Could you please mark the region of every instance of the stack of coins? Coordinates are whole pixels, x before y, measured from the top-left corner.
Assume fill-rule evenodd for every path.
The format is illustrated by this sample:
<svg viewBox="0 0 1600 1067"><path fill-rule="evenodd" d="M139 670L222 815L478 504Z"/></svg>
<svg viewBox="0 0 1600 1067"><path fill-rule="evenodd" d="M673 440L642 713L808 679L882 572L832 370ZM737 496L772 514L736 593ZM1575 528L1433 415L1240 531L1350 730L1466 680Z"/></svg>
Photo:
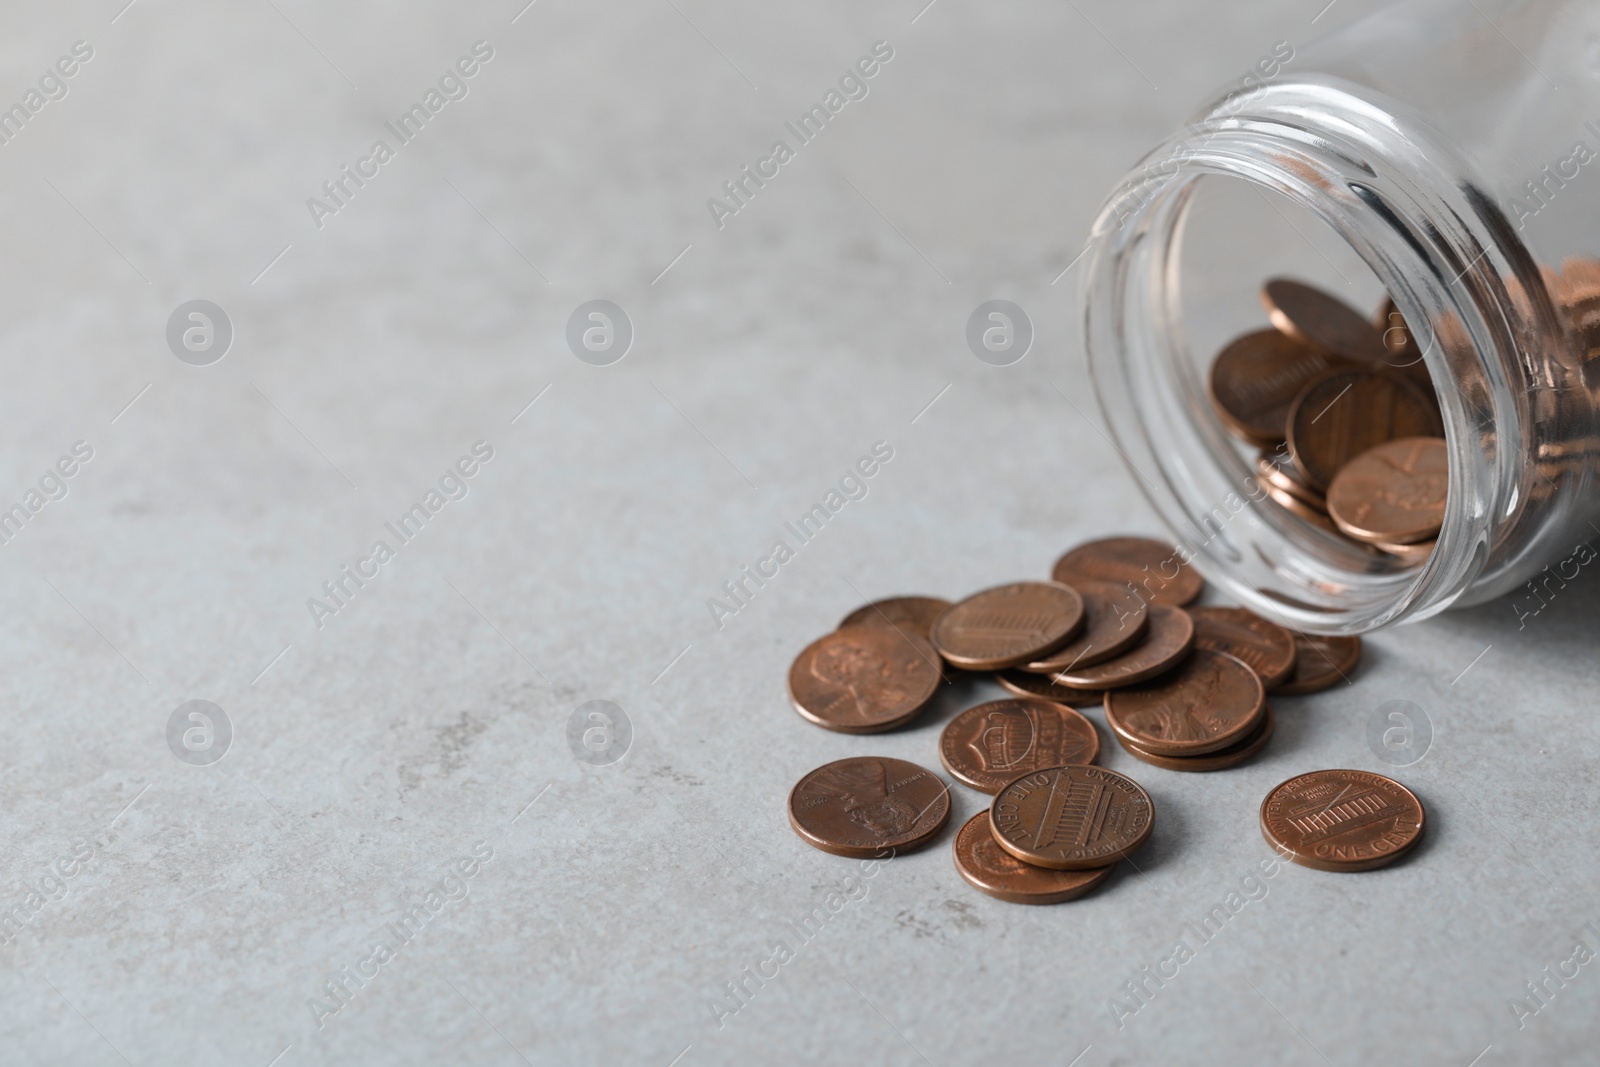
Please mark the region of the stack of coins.
<svg viewBox="0 0 1600 1067"><path fill-rule="evenodd" d="M1205 586L1172 546L1144 538L1115 537L1082 544L1057 560L1050 581L1023 581L986 589L958 602L923 596L896 597L864 605L800 653L790 670L789 693L798 714L817 725L844 733L878 733L910 724L931 702L942 684L963 673L988 672L1016 697L986 702L961 712L943 729L938 750L943 767L958 781L997 799L957 833L955 865L969 884L1002 900L1048 904L1071 899L1099 886L1117 860L1144 844L1153 825L1153 806L1137 782L1095 764L1102 746L1098 728L1077 709L1100 705L1113 736L1136 759L1172 771L1214 771L1238 765L1259 753L1273 736L1274 716L1266 694L1311 694L1347 679L1360 658L1360 638L1295 634L1238 607L1189 607ZM790 822L802 838L825 851L860 857L916 848L935 839L949 815L948 791L931 772L902 760L860 756L827 765L802 779L789 796Z"/></svg>
<svg viewBox="0 0 1600 1067"><path fill-rule="evenodd" d="M1373 322L1328 293L1290 279L1267 281L1261 296L1273 328L1245 334L1226 345L1213 362L1209 382L1211 399L1221 422L1235 435L1257 449L1255 472L1269 498L1298 519L1381 552L1404 565L1418 565L1428 558L1443 521L1448 484L1448 461L1437 397L1419 345L1391 301L1386 301Z"/></svg>

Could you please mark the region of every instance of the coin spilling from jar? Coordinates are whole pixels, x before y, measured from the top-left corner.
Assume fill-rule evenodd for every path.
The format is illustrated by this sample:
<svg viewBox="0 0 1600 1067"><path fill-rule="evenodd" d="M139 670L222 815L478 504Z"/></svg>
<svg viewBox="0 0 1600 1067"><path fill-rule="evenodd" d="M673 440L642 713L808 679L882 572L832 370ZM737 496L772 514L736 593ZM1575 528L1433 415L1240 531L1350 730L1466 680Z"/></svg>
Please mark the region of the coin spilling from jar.
<svg viewBox="0 0 1600 1067"><path fill-rule="evenodd" d="M1110 735L1135 759L1168 771L1211 772L1241 765L1261 753L1273 736L1275 718L1268 697L1311 694L1349 680L1361 656L1360 638L1298 634L1241 608L1192 605L1205 585L1174 546L1143 538L1114 537L1082 544L1057 560L1049 581L1015 582L981 591L956 603L928 596L895 597L863 605L799 654L789 672L789 695L798 714L815 725L850 735L886 732L912 725L956 676L986 673L1015 696L967 707L944 726L937 750L943 768L959 782L994 799L955 835L954 860L959 876L980 891L1005 901L1044 904L1075 899L1105 882L1115 865L1145 844L1155 827L1154 803L1136 780L1096 763L1102 751L1100 727L1078 709L1099 706ZM789 795L788 816L798 836L819 849L848 857L878 857L922 847L939 837L951 812L950 791L935 773L915 764L886 757L854 756L805 774ZM1421 831L1421 804L1399 784L1367 774L1359 797L1320 784L1359 772L1319 772L1284 783L1264 802L1261 830L1282 858L1328 870L1366 870L1407 854ZM1354 509L1352 521L1388 531L1402 524L1385 511Z"/></svg>

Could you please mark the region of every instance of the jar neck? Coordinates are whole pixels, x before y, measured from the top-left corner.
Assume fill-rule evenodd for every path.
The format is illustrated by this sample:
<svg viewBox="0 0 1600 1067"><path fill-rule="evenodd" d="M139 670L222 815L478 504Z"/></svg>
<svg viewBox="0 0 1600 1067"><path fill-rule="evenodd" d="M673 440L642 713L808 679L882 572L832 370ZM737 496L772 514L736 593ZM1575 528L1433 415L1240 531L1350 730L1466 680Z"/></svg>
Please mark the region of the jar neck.
<svg viewBox="0 0 1600 1067"><path fill-rule="evenodd" d="M1571 509L1571 488L1530 486L1530 432L1541 420L1562 419L1592 433L1592 404L1570 412L1541 402L1540 393L1559 391L1568 376L1552 353L1562 350L1560 323L1530 252L1458 153L1399 107L1334 79L1309 75L1225 100L1150 154L1114 191L1095 223L1083 290L1091 376L1114 440L1143 490L1194 565L1239 602L1296 630L1354 634L1496 594L1517 584L1548 523L1527 523L1529 510ZM1400 309L1421 346L1438 394L1448 448L1450 477L1445 519L1436 547L1424 565L1412 569L1297 520L1272 503L1213 414L1195 370L1182 315L1184 229L1198 182L1243 181L1298 205L1322 220L1363 260Z"/></svg>

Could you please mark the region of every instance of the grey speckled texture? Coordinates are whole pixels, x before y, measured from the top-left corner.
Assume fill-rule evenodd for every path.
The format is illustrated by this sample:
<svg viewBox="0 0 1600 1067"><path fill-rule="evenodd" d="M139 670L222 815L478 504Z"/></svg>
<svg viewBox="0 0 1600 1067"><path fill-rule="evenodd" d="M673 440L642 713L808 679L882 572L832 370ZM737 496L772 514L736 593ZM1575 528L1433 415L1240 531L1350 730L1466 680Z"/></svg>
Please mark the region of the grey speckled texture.
<svg viewBox="0 0 1600 1067"><path fill-rule="evenodd" d="M1594 920L1595 580L1590 574L1522 631L1503 602L1376 637L1354 686L1279 705L1279 734L1261 760L1228 774L1185 777L1136 764L1107 740L1106 763L1140 778L1160 809L1152 844L1094 895L1061 908L1025 909L976 895L952 871L948 841L890 862L720 1028L709 1003L860 867L805 847L786 827L783 798L796 777L830 758L876 752L936 766L940 726L993 688L964 683L912 728L875 739L826 734L787 709L783 681L791 657L867 595L963 592L1037 574L1075 540L1151 528L1151 517L1094 424L1067 267L1101 194L1140 152L1279 39L1305 40L1315 4L935 3L852 4L538 0L476 5L241 3L98 0L0 12L0 98L9 103L79 38L96 55L0 154L0 307L6 376L0 399L0 501L15 501L78 439L95 457L0 553L2 904L31 919L0 948L0 1059L8 1065L756 1063L1461 1064L1593 1062L1600 966L1588 965L1520 1032L1508 1004ZM1399 697L1426 708L1437 734L1426 760L1400 774L1429 804L1429 839L1407 864L1359 878L1284 869L1119 1030L1107 1003L1271 855L1256 830L1256 806L1276 781L1321 765L1381 768L1364 741L1371 709ZM880 38L896 50L871 87L719 233L703 203ZM496 50L470 87L319 231L304 202L478 38ZM835 522L718 632L704 603L878 439L895 457ZM320 631L304 604L480 439L495 458ZM476 845L493 858L322 1027L307 1006ZM1028 307L1039 332L1032 354L1007 370L978 364L961 342L967 312L993 296ZM596 369L565 350L563 324L579 302L604 296L628 309L638 337L625 361ZM171 309L197 295L223 305L237 329L232 352L210 368L179 364L162 342ZM237 729L228 757L208 768L180 764L163 739L172 709L196 697L221 704ZM566 747L567 715L595 697L626 708L637 738L620 764L581 766ZM26 901L59 861L74 872L40 907ZM982 800L957 786L952 827Z"/></svg>

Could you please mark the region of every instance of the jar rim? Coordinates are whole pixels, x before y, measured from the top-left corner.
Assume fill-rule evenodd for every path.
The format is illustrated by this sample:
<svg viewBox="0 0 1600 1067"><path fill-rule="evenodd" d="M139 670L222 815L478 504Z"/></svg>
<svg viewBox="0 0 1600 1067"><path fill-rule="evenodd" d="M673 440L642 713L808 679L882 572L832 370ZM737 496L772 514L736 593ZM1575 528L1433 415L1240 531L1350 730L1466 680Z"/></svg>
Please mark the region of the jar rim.
<svg viewBox="0 0 1600 1067"><path fill-rule="evenodd" d="M1114 190L1095 221L1081 286L1090 374L1112 439L1151 503L1198 569L1246 607L1300 631L1353 634L1435 614L1461 599L1486 567L1498 530L1517 510L1525 393L1517 353L1518 311L1503 279L1538 275L1530 256L1456 152L1399 106L1334 78L1312 74L1227 96L1148 155ZM1427 326L1425 358L1443 413L1451 476L1444 521L1434 552L1419 568L1376 567L1292 528L1268 506L1243 528L1214 520L1221 465L1239 458L1213 415L1174 393L1185 385L1170 369L1188 358L1180 310L1181 233L1199 181L1238 179L1291 200L1316 215L1367 264L1408 322Z"/></svg>

